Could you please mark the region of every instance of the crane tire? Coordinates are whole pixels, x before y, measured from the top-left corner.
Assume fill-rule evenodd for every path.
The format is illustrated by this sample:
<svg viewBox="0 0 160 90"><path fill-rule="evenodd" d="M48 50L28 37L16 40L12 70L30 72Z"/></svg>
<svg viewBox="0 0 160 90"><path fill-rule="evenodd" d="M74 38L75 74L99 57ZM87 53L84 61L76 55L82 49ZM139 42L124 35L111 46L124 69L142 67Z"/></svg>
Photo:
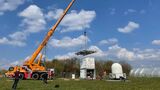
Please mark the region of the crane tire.
<svg viewBox="0 0 160 90"><path fill-rule="evenodd" d="M24 79L24 74L22 73L19 74L19 79Z"/></svg>
<svg viewBox="0 0 160 90"><path fill-rule="evenodd" d="M33 73L32 75L32 79L37 80L39 79L39 74L37 73Z"/></svg>

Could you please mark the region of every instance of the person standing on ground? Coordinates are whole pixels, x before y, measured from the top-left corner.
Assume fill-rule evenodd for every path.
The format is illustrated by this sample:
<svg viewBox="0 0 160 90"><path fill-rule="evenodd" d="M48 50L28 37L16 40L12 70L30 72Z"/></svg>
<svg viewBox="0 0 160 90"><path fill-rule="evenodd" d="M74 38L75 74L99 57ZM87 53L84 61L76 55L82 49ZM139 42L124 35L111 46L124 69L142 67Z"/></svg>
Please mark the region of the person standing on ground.
<svg viewBox="0 0 160 90"><path fill-rule="evenodd" d="M43 81L46 85L47 84L48 74L46 72L43 76Z"/></svg>
<svg viewBox="0 0 160 90"><path fill-rule="evenodd" d="M51 77L52 81L54 77L54 72L52 70L51 72Z"/></svg>
<svg viewBox="0 0 160 90"><path fill-rule="evenodd" d="M15 73L14 84L13 82L12 89L15 90L16 90L18 82L19 82L19 78L20 72L19 73L20 69L18 69Z"/></svg>
<svg viewBox="0 0 160 90"><path fill-rule="evenodd" d="M90 76L93 81L93 74L94 73L90 72Z"/></svg>

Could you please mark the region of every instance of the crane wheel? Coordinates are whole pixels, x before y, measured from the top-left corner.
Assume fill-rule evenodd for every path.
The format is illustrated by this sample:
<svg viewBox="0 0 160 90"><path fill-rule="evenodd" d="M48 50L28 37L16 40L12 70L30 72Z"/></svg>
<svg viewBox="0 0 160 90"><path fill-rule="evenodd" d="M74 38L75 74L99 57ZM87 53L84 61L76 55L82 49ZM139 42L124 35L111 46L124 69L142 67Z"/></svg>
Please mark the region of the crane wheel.
<svg viewBox="0 0 160 90"><path fill-rule="evenodd" d="M19 79L24 79L24 75L25 74L21 73L20 72Z"/></svg>
<svg viewBox="0 0 160 90"><path fill-rule="evenodd" d="M37 80L39 79L39 74L37 73L33 73L32 75L32 79Z"/></svg>

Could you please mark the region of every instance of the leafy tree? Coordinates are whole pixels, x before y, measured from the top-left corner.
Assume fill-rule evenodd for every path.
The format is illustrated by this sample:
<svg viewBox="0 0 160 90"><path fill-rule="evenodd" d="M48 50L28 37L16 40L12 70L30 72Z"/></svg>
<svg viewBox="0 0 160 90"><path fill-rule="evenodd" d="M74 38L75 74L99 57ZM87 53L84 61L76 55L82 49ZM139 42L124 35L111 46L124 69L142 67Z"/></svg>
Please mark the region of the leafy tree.
<svg viewBox="0 0 160 90"><path fill-rule="evenodd" d="M113 61L108 60L110 61L105 61L103 65L104 71L106 71L107 76L110 72L111 74L111 67L113 63Z"/></svg>
<svg viewBox="0 0 160 90"><path fill-rule="evenodd" d="M102 78L104 70L103 66L103 62L97 61L95 63L96 73L98 76L98 78Z"/></svg>
<svg viewBox="0 0 160 90"><path fill-rule="evenodd" d="M123 72L126 73L127 77L128 76L132 68L131 65L124 61L121 61L120 63L122 66Z"/></svg>
<svg viewBox="0 0 160 90"><path fill-rule="evenodd" d="M8 71L6 69L2 69L1 71L0 69L0 74L3 75Z"/></svg>
<svg viewBox="0 0 160 90"><path fill-rule="evenodd" d="M66 76L70 77L72 73L76 74L78 77L80 73L80 60L76 58L72 58L70 59L60 60L54 59L51 61L47 61L46 63L46 67L49 68L54 68L57 76L59 77L63 75L62 74L64 71L67 75ZM111 73L111 67L114 62L110 60L109 61L101 60L96 60L95 65L96 70L96 74L101 77L101 75L102 77L105 71L107 75L110 73ZM126 63L128 62L122 61L120 63L122 66L124 74L125 72L128 76L129 74L129 73L131 69L131 68L130 64Z"/></svg>

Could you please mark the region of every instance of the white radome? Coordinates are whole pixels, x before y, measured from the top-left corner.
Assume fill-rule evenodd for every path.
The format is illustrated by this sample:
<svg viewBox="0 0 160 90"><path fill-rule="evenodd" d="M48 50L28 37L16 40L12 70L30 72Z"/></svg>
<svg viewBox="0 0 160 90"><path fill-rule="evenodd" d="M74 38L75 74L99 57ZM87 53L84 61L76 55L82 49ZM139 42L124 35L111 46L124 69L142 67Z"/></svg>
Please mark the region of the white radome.
<svg viewBox="0 0 160 90"><path fill-rule="evenodd" d="M114 63L113 65L112 63L111 70L114 75L115 74L123 74L122 66L118 63Z"/></svg>
<svg viewBox="0 0 160 90"><path fill-rule="evenodd" d="M120 80L124 79L122 80L126 79L126 75L127 74L123 73L123 70L121 64L117 63L113 63L115 64L112 64L111 68L111 72L113 72L109 74L109 78L111 79Z"/></svg>

